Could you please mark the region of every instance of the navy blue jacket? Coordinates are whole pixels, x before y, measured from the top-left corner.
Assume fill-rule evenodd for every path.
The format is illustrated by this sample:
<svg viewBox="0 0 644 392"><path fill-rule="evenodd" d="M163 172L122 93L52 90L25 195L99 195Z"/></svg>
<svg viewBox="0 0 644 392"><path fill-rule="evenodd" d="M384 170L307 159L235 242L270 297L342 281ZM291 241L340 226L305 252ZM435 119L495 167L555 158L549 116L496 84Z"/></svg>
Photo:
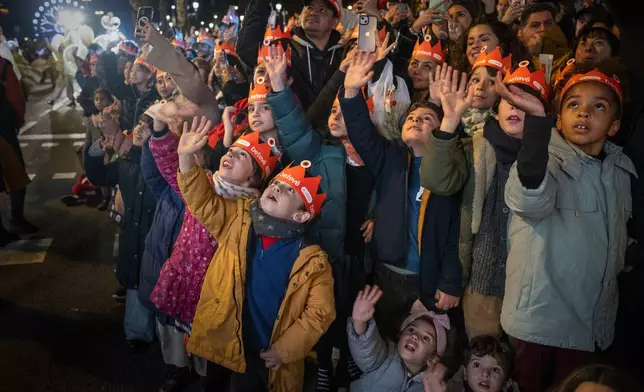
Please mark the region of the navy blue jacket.
<svg viewBox="0 0 644 392"><path fill-rule="evenodd" d="M381 136L371 121L365 100L362 94L350 99L344 98L344 91L340 90L339 98L343 113L353 113L344 117L350 140L376 182L376 211L374 235L371 250L375 261L404 268L407 262L408 242L407 183L410 155L408 147L399 140L390 141ZM462 296L461 277L461 267L458 255L458 241L460 222L460 195L450 196L430 195L424 215L419 218L424 220L421 243L420 287L421 299L426 305L433 306L435 293L437 288L450 295Z"/></svg>
<svg viewBox="0 0 644 392"><path fill-rule="evenodd" d="M155 160L149 148L148 141L144 146L141 161L141 170L146 183L156 198L157 202L153 222L145 242L145 250L142 260L139 287L139 299L148 309L156 311L156 307L149 299L159 277L160 271L163 265L169 257L183 222L185 207L184 202L163 178L158 170Z"/></svg>

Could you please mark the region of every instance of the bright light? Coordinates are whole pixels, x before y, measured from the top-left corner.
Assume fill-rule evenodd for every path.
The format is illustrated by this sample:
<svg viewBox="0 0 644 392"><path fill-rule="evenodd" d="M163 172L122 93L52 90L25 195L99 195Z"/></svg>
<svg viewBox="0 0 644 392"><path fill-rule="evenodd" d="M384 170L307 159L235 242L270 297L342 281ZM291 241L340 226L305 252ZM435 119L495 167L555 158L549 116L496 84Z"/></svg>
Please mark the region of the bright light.
<svg viewBox="0 0 644 392"><path fill-rule="evenodd" d="M197 2L193 2L192 5L195 10L197 10L199 7L199 3Z"/></svg>
<svg viewBox="0 0 644 392"><path fill-rule="evenodd" d="M175 10L176 6L175 8L175 5L172 5L171 8L173 10Z"/></svg>
<svg viewBox="0 0 644 392"><path fill-rule="evenodd" d="M79 7L82 11L84 8L84 6L82 5Z"/></svg>
<svg viewBox="0 0 644 392"><path fill-rule="evenodd" d="M203 22L202 20L200 24L203 26L205 24L204 20Z"/></svg>
<svg viewBox="0 0 644 392"><path fill-rule="evenodd" d="M214 27L214 23L209 23L209 27L212 28Z"/></svg>
<svg viewBox="0 0 644 392"><path fill-rule="evenodd" d="M159 26L163 26L163 22L161 22L160 21Z"/></svg>
<svg viewBox="0 0 644 392"><path fill-rule="evenodd" d="M168 26L172 28L173 27L173 23L171 22L170 21L168 25L170 25Z"/></svg>
<svg viewBox="0 0 644 392"><path fill-rule="evenodd" d="M40 13L39 12L35 12L34 16L36 17L40 17Z"/></svg>
<svg viewBox="0 0 644 392"><path fill-rule="evenodd" d="M350 5L348 5L347 9L350 10L352 10L354 8Z"/></svg>
<svg viewBox="0 0 644 392"><path fill-rule="evenodd" d="M277 3L275 6L276 10L279 11L282 9L282 5L281 3Z"/></svg>
<svg viewBox="0 0 644 392"><path fill-rule="evenodd" d="M169 16L171 15L166 15L166 20L168 20L169 21L171 17Z"/></svg>
<svg viewBox="0 0 644 392"><path fill-rule="evenodd" d="M71 0L66 0L67 5L68 4L71 4Z"/></svg>
<svg viewBox="0 0 644 392"><path fill-rule="evenodd" d="M214 15L214 19L217 20L218 19L218 15Z"/></svg>
<svg viewBox="0 0 644 392"><path fill-rule="evenodd" d="M75 7L79 6L78 5L78 2L76 1L75 1L71 4Z"/></svg>
<svg viewBox="0 0 644 392"><path fill-rule="evenodd" d="M43 12L44 11L44 7L42 6L40 6L39 9L39 11Z"/></svg>
<svg viewBox="0 0 644 392"><path fill-rule="evenodd" d="M28 41L28 38L26 37L23 39L26 41Z"/></svg>
<svg viewBox="0 0 644 392"><path fill-rule="evenodd" d="M238 10L239 7L236 5L234 6L234 10Z"/></svg>
<svg viewBox="0 0 644 392"><path fill-rule="evenodd" d="M34 25L38 24L38 20L37 19L34 19L32 20L33 24L36 24Z"/></svg>
<svg viewBox="0 0 644 392"><path fill-rule="evenodd" d="M49 5L49 2L45 2L44 5L45 7L49 7L50 3Z"/></svg>
<svg viewBox="0 0 644 392"><path fill-rule="evenodd" d="M51 0L51 4L56 4L56 0Z"/></svg>
<svg viewBox="0 0 644 392"><path fill-rule="evenodd" d="M244 15L240 15L240 21L243 21L244 19Z"/></svg>
<svg viewBox="0 0 644 392"><path fill-rule="evenodd" d="M205 29L206 32L209 32L210 30L207 26Z"/></svg>

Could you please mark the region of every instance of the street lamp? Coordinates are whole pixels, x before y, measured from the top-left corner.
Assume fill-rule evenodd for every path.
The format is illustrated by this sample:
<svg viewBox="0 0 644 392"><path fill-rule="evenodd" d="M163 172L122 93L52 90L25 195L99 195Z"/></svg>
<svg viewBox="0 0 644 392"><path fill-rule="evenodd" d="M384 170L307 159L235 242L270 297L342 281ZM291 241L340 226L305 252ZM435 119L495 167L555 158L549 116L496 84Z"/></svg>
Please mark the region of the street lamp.
<svg viewBox="0 0 644 392"><path fill-rule="evenodd" d="M192 3L193 8L196 10L199 8L199 3L195 1L195 2Z"/></svg>
<svg viewBox="0 0 644 392"><path fill-rule="evenodd" d="M214 27L214 23L209 23L209 27L212 28Z"/></svg>
<svg viewBox="0 0 644 392"><path fill-rule="evenodd" d="M218 15L214 15L214 19L217 20L218 19Z"/></svg>
<svg viewBox="0 0 644 392"><path fill-rule="evenodd" d="M201 21L201 22L202 27L205 23L204 21Z"/></svg>
<svg viewBox="0 0 644 392"><path fill-rule="evenodd" d="M352 10L354 8L350 5L348 5L347 8L348 10Z"/></svg>
<svg viewBox="0 0 644 392"><path fill-rule="evenodd" d="M177 9L176 8L175 5L172 5L171 8L173 10Z"/></svg>
<svg viewBox="0 0 644 392"><path fill-rule="evenodd" d="M236 4L234 7L234 10L238 10L239 8Z"/></svg>
<svg viewBox="0 0 644 392"><path fill-rule="evenodd" d="M171 17L169 16L171 15L166 15L166 20L168 20L169 21Z"/></svg>
<svg viewBox="0 0 644 392"><path fill-rule="evenodd" d="M281 11L282 7L282 4L281 3L277 3L275 6L275 7L278 12Z"/></svg>
<svg viewBox="0 0 644 392"><path fill-rule="evenodd" d="M244 22L243 21L244 19L244 15L240 15L240 21Z"/></svg>
<svg viewBox="0 0 644 392"><path fill-rule="evenodd" d="M173 27L173 23L171 22L168 23L169 27L173 28L171 27Z"/></svg>

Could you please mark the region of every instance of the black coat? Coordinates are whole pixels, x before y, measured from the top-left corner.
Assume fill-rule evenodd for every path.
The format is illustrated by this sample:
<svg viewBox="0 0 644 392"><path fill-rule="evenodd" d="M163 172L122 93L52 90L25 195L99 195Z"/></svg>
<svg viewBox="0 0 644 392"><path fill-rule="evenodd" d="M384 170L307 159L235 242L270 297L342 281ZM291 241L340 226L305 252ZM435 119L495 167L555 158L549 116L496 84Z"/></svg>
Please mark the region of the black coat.
<svg viewBox="0 0 644 392"><path fill-rule="evenodd" d="M399 140L390 141L381 136L371 121L365 101L362 93L351 99L342 98L345 92L340 91L340 102L343 113L353 113L345 118L345 122L351 142L371 173L376 182L376 213L374 234L371 250L375 261L388 264L402 268L406 267L408 247L407 183L410 155L408 147ZM421 243L420 289L421 300L430 306L434 304L433 299L437 288L450 295L462 296L461 277L461 266L458 256L458 241L460 222L460 195L444 196L433 194L429 197L424 216L419 217L424 220Z"/></svg>
<svg viewBox="0 0 644 392"><path fill-rule="evenodd" d="M154 85L146 92L139 92L134 86L125 84L122 75L112 72L106 72L106 85L113 95L120 100L121 105L119 122L122 129L132 132L139 120L139 118L151 105L157 101L160 97Z"/></svg>
<svg viewBox="0 0 644 392"><path fill-rule="evenodd" d="M103 165L103 157L90 157L86 152L85 159L85 168L88 178L94 185L105 186L119 185L124 203L124 212L120 225L118 259L116 274L119 284L127 289L138 289L141 263L145 247L145 241L153 221L156 203L155 197L145 182L141 170L140 165L142 150L134 145L127 154L116 161L107 165Z"/></svg>

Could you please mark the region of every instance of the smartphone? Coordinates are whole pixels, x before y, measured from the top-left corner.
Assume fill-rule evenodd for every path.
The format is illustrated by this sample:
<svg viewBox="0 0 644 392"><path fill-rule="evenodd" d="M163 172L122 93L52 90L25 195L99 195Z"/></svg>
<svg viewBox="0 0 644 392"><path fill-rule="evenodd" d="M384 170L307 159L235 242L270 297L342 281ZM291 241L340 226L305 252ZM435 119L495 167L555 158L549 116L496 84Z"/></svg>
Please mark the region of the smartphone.
<svg viewBox="0 0 644 392"><path fill-rule="evenodd" d="M154 8L149 6L145 6L143 7L139 7L137 11L137 26L140 27L144 27L146 22L152 23L153 22L154 12Z"/></svg>
<svg viewBox="0 0 644 392"><path fill-rule="evenodd" d="M376 49L376 37L378 33L377 28L377 17L370 15L360 14L359 17L358 46L362 51L369 52L374 52Z"/></svg>

